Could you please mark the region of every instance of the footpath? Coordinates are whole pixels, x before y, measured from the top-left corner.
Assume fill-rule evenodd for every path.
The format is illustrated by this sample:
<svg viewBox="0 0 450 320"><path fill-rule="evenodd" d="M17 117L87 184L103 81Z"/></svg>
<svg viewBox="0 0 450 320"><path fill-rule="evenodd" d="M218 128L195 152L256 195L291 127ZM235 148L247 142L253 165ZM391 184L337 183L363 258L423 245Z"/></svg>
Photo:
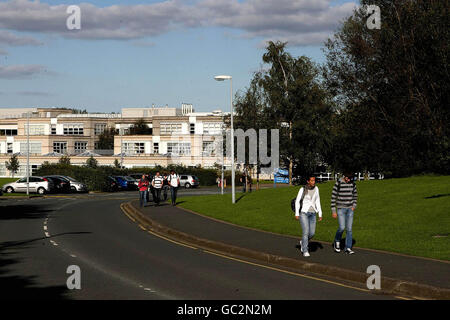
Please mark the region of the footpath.
<svg viewBox="0 0 450 320"><path fill-rule="evenodd" d="M314 241L310 242L310 249L311 257L305 258L301 255L299 247L299 238L265 232L238 226L200 215L178 207L174 207L167 203L163 203L157 207L152 203L141 209L137 200L121 205L123 210L131 217L145 228L175 241L224 254L233 257L255 260L268 265L272 265L289 270L316 274L341 280L355 282L365 285L368 278L367 268L372 265L379 266L381 271L381 293L396 295L406 295L410 297L425 299L450 299L450 262L403 255L354 247L355 255L334 252L330 243Z"/></svg>

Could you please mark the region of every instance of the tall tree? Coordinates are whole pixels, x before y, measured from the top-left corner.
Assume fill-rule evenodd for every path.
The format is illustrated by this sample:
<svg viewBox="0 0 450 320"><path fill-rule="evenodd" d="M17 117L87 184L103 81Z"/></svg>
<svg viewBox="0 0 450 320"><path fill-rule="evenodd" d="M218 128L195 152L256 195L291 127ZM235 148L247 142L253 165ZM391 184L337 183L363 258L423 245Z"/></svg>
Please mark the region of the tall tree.
<svg viewBox="0 0 450 320"><path fill-rule="evenodd" d="M319 68L308 58L304 56L296 58L291 56L285 49L287 43L277 42L269 42L262 60L269 66L268 70L262 72L259 84L264 90L269 106L266 110L268 119L273 127L280 128L280 160L289 166L289 177L291 184L293 172L297 175L303 176L309 172L315 171L324 162L329 145L329 119L331 115L331 111L327 93L322 86L319 79Z"/></svg>
<svg viewBox="0 0 450 320"><path fill-rule="evenodd" d="M107 128L104 132L99 135L99 139L97 143L97 150L113 150L114 148L114 137L117 133L116 129L112 128Z"/></svg>
<svg viewBox="0 0 450 320"><path fill-rule="evenodd" d="M335 97L336 109L334 151L331 161L338 167L351 166L356 170L382 170L400 176L426 171L441 172L449 172L450 165L449 114L448 102L450 89L449 72L449 53L450 33L448 1L426 0L407 0L403 1L385 0L363 0L360 7L342 25L336 34L326 44L327 61L324 75L328 89ZM382 20L381 29L369 29L366 24L368 16L364 5L376 5L380 7Z"/></svg>
<svg viewBox="0 0 450 320"><path fill-rule="evenodd" d="M141 119L136 120L136 122L129 128L128 135L151 135L152 133L152 128L149 128L147 124L143 118L139 118Z"/></svg>

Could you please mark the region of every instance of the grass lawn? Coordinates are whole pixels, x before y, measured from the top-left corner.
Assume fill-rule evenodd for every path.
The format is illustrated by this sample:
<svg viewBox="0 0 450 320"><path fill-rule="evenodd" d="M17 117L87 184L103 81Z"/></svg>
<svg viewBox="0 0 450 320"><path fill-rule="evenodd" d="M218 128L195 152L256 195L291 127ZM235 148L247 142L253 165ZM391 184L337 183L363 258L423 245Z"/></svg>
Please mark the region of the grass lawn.
<svg viewBox="0 0 450 320"><path fill-rule="evenodd" d="M365 181L357 182L359 198L353 225L353 234L357 246L445 260L450 260L450 176L420 176L411 178ZM248 194L236 193L237 203L233 206L231 202L231 194L185 197L180 206L212 217L240 225L277 233L297 236L301 235L301 228L290 208L290 202L297 194L300 187L286 187L288 188L266 189ZM333 182L319 184L324 221L317 223L315 239L329 242L333 241L337 226L337 221L331 217L330 201ZM433 237L437 235L446 235L448 236Z"/></svg>
<svg viewBox="0 0 450 320"><path fill-rule="evenodd" d="M8 183L17 181L20 178L0 178L0 187L4 186L3 185Z"/></svg>

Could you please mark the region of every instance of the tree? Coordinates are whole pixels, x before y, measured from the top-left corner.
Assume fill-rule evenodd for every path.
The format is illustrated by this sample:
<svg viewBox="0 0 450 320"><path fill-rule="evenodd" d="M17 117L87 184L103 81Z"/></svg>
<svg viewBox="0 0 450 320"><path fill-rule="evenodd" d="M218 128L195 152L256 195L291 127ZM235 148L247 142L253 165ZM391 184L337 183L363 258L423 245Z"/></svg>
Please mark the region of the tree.
<svg viewBox="0 0 450 320"><path fill-rule="evenodd" d="M114 162L114 167L117 168L121 168L120 161L117 159L115 159Z"/></svg>
<svg viewBox="0 0 450 320"><path fill-rule="evenodd" d="M152 128L149 128L147 124L143 118L140 118L129 128L128 135L151 135L152 133Z"/></svg>
<svg viewBox="0 0 450 320"><path fill-rule="evenodd" d="M113 150L114 148L114 137L117 133L115 129L113 128L107 128L106 130L99 135L99 139L97 143L97 150Z"/></svg>
<svg viewBox="0 0 450 320"><path fill-rule="evenodd" d="M333 154L330 159L336 169L350 166L357 170L365 170L391 172L396 176L401 176L428 171L448 174L450 166L449 110L448 105L450 88L449 73L448 45L450 41L448 23L448 5L446 1L424 0L387 1L375 0L363 0L360 7L341 26L333 38L328 40L325 51L327 60L324 70L325 83L333 96L337 114L334 120ZM371 30L366 27L367 17L364 5L379 5L382 15L381 30Z"/></svg>
<svg viewBox="0 0 450 320"><path fill-rule="evenodd" d="M98 166L98 162L92 155L91 157L87 159L86 164L87 167L90 168L96 169Z"/></svg>
<svg viewBox="0 0 450 320"><path fill-rule="evenodd" d="M71 158L67 155L62 155L58 162L58 163L62 165L69 165L71 164L70 159Z"/></svg>
<svg viewBox="0 0 450 320"><path fill-rule="evenodd" d="M284 163L289 166L289 179L292 184L292 173L303 176L310 172L316 171L325 160L329 149L330 141L329 137L331 110L329 97L319 80L320 73L318 67L308 58L304 56L295 58L285 51L286 43L278 42L269 42L263 57L263 62L269 65L269 69L261 73L259 84L264 91L268 107L266 111L268 120L267 124L273 128L280 128L280 163Z"/></svg>
<svg viewBox="0 0 450 320"><path fill-rule="evenodd" d="M10 160L5 162L6 169L12 173L12 177L14 178L14 176L18 171L20 167L20 165L16 155L13 154L10 159Z"/></svg>

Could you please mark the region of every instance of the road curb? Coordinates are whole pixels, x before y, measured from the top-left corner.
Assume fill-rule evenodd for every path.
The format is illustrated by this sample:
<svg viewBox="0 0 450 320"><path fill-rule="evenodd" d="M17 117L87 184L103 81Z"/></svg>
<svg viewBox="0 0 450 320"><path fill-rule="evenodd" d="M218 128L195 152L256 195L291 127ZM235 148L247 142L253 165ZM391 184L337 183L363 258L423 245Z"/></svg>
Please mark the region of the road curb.
<svg viewBox="0 0 450 320"><path fill-rule="evenodd" d="M213 251L236 258L244 257L285 268L294 269L303 272L308 272L326 276L341 280L356 282L365 285L369 275L365 273L355 271L342 268L304 261L243 248L215 241L194 236L165 226L143 215L138 209L133 206L131 202L121 204L122 209L143 227L176 241L204 249ZM421 299L427 299L450 300L450 289L441 288L387 277L382 277L381 282L381 289L373 292L394 295L404 295Z"/></svg>

